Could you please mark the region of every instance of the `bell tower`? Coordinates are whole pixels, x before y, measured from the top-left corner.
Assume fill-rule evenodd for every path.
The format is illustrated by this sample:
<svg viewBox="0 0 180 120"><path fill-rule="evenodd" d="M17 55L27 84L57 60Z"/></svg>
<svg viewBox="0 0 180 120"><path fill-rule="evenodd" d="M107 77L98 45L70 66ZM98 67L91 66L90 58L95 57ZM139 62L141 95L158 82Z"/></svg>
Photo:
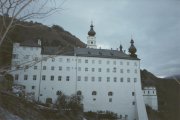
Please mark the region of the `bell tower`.
<svg viewBox="0 0 180 120"><path fill-rule="evenodd" d="M97 33L93 30L93 26L94 27L92 22L91 21L90 30L88 33L87 42L87 48L97 48L96 43L96 39L95 34Z"/></svg>

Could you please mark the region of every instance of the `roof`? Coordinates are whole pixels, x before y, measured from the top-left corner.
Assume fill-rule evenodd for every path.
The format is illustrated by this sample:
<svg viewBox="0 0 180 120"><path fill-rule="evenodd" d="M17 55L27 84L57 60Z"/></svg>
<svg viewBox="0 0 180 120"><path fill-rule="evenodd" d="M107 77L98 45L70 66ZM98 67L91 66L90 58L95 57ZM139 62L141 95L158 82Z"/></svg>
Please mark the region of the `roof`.
<svg viewBox="0 0 180 120"><path fill-rule="evenodd" d="M62 53L60 54L65 55L74 56L74 55L78 56L87 57L92 57L107 58L122 59L137 60L141 60L138 58L132 57L121 51L115 50L101 49L85 48L74 48L74 50Z"/></svg>
<svg viewBox="0 0 180 120"><path fill-rule="evenodd" d="M24 46L35 47L40 47L40 45L36 42L32 40L27 40L22 42L21 41L20 46Z"/></svg>

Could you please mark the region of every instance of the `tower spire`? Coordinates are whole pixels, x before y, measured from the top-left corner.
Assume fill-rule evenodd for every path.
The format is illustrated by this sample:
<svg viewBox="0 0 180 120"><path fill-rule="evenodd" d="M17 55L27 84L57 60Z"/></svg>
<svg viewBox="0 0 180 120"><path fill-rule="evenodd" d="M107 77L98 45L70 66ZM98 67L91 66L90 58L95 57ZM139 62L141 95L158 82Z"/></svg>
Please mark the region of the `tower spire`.
<svg viewBox="0 0 180 120"><path fill-rule="evenodd" d="M90 31L89 29L87 40L88 38L87 43L87 47L90 48L97 48L96 43L96 36L95 38L96 33L93 28L94 26L93 27L93 23L91 20Z"/></svg>
<svg viewBox="0 0 180 120"><path fill-rule="evenodd" d="M132 37L130 42L131 44L131 45L129 49L130 56L133 57L137 58L137 55L135 54L137 50L135 46L134 45L134 41Z"/></svg>

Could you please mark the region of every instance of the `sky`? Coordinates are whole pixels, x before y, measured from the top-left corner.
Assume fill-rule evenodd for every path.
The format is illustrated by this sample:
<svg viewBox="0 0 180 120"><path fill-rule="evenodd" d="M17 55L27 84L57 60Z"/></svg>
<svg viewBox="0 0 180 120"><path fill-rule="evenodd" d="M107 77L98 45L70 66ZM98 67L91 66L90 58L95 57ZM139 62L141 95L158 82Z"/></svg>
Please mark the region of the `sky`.
<svg viewBox="0 0 180 120"><path fill-rule="evenodd" d="M171 76L172 75L180 74L180 0L65 0L61 6L63 10L48 17L43 19L35 20L49 26L56 25L62 26L63 28L79 38L82 42L87 43L87 34L90 28L91 21L93 21L95 31L96 35L97 46L106 49L115 49L119 48L119 45L122 44L124 50L128 53L128 49L130 46L130 41L133 37L137 51L138 58L142 59L141 60L141 69L146 69L154 74L159 77ZM57 4L61 4L63 0L57 0Z"/></svg>

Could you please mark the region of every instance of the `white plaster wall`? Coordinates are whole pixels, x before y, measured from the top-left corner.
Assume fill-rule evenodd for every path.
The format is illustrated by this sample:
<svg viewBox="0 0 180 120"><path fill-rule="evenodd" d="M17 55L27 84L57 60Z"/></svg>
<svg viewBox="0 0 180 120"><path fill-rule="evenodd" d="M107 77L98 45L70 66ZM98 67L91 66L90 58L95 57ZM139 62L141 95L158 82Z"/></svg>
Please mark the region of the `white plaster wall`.
<svg viewBox="0 0 180 120"><path fill-rule="evenodd" d="M57 98L56 91L61 91L67 95L70 95L76 93L76 91L81 90L84 98L83 100L84 106L84 111L97 111L101 110L105 111L107 110L112 111L119 114L123 116L128 115L128 120L132 120L136 119L142 120L146 120L147 116L142 95L142 91L141 86L139 60L112 59L108 58L81 57L73 56L56 56L40 55L40 48L37 49L37 51L32 51L29 47L25 50L21 47L13 49L13 53L23 54L24 55L28 54L33 57L34 56L38 56L39 58L44 57L48 57L47 61L41 61L35 65L39 68L36 70L32 67L26 70L17 70L12 72L12 75L19 74L19 80L14 82L19 83L26 86L26 91L29 92L34 91L36 99L37 101L38 99L42 102L46 102L46 98L52 98L53 102L55 102ZM32 75L37 75L37 81L32 80ZM28 80L24 81L24 75L28 73ZM46 75L46 79L44 82L41 77L39 76ZM92 95L92 91L97 91L97 95L95 96ZM109 91L113 91L113 96L108 96ZM50 77L52 74L55 79L51 82ZM58 76L62 76L62 80L58 82ZM66 81L66 76L70 76L70 81ZM77 76L81 76L81 81L77 81ZM42 70L42 66L46 66L46 70ZM51 66L55 66L55 70L51 70ZM66 71L66 67L70 67L70 71ZM95 81L91 81L91 77L95 77ZM101 77L102 81L100 82L98 81L98 77ZM113 77L117 77L117 81L115 83ZM86 76L88 77L88 81L85 81L84 78ZM116 72L112 72L114 67L116 67ZM107 77L110 77L110 82L107 82ZM121 77L123 77L123 82L119 82ZM77 67L81 67L81 71L75 70L79 68ZM62 71L59 70L59 66L62 66ZM36 86L34 90L30 87L34 86L32 85ZM90 71L94 67L95 72ZM97 72L99 68L101 68L101 72ZM105 71L109 67L110 72ZM135 96L132 96L132 92L135 92ZM109 102L109 98L112 98L112 102ZM78 62L78 59L81 59L81 63ZM123 69L123 73L120 72L120 69ZM127 81L127 78L130 78L130 82ZM93 59L96 63L91 63ZM70 59L70 62L67 62L67 59ZM88 63L85 63L85 60L88 60ZM88 71L85 71L85 68L88 68ZM133 101L135 101L135 105L132 104ZM129 73L127 72L128 68L130 71ZM134 82L134 78L138 79ZM100 65L99 60L102 60ZM94 97L97 100L93 101ZM111 63L107 64L107 62L108 61ZM21 56L20 59L24 59ZM62 61L59 61L61 57ZM116 64L113 64L115 60ZM134 71L137 70L137 73Z"/></svg>
<svg viewBox="0 0 180 120"><path fill-rule="evenodd" d="M156 89L155 87L145 87L143 90L143 95L145 104L149 106L154 110L158 110L158 100L157 96Z"/></svg>

